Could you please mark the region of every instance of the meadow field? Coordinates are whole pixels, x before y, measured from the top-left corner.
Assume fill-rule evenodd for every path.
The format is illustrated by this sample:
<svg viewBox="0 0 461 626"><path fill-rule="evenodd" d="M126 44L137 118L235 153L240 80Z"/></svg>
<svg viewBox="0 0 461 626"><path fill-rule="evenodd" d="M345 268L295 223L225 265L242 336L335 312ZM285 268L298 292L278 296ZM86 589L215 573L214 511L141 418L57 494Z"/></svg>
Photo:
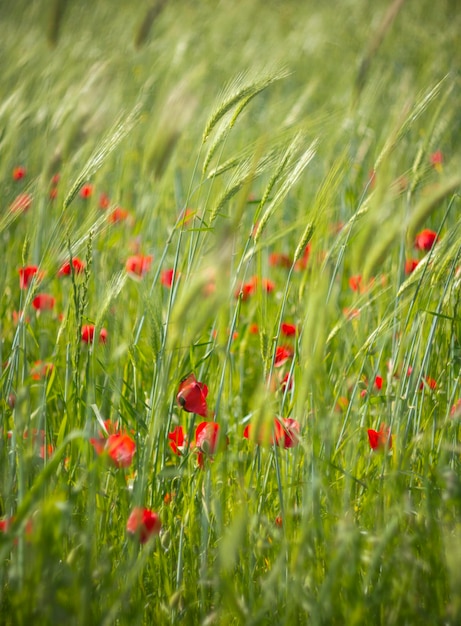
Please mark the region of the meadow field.
<svg viewBox="0 0 461 626"><path fill-rule="evenodd" d="M461 623L461 45L461 12L457 0L339 0L335 2L256 0L157 0L135 3L124 0L20 0L0 4L1 353L0 418L0 625L169 625L455 626Z"/></svg>

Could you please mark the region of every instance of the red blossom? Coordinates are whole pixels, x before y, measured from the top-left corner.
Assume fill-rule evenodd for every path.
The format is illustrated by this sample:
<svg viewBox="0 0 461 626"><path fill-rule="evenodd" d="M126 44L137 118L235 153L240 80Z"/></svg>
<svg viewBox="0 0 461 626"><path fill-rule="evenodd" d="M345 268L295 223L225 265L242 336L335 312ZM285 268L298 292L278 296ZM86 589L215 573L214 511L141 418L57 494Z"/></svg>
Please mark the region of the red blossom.
<svg viewBox="0 0 461 626"><path fill-rule="evenodd" d="M174 454L181 456L182 454L182 450L186 443L186 438L184 432L183 426L176 426L174 430L168 434L169 444Z"/></svg>
<svg viewBox="0 0 461 626"><path fill-rule="evenodd" d="M405 263L405 273L406 275L410 275L416 268L419 262L417 259L416 259L410 258L412 259L407 259Z"/></svg>
<svg viewBox="0 0 461 626"><path fill-rule="evenodd" d="M53 185L57 185L59 182L61 177L60 173L55 173L52 178L51 180L51 184Z"/></svg>
<svg viewBox="0 0 461 626"><path fill-rule="evenodd" d="M54 200L56 199L58 195L58 191L57 187L52 187L49 192L49 196L50 200Z"/></svg>
<svg viewBox="0 0 461 626"><path fill-rule="evenodd" d="M83 325L81 331L81 340L85 343L93 343L95 330L95 326L91 324ZM108 334L107 330L105 328L101 328L99 335L99 343L106 343Z"/></svg>
<svg viewBox="0 0 461 626"><path fill-rule="evenodd" d="M132 511L127 521L126 529L128 534L138 539L141 544L146 543L153 535L158 535L161 529L161 521L158 514L149 509L139 507L135 507Z"/></svg>
<svg viewBox="0 0 461 626"><path fill-rule="evenodd" d="M69 261L65 262L60 268L58 272L58 276L66 276L71 275L72 271L72 266L75 273L79 274L83 272L85 268L85 262L76 257L72 258L72 263Z"/></svg>
<svg viewBox="0 0 461 626"><path fill-rule="evenodd" d="M211 456L216 453L219 439L219 424L216 422L201 422L197 427L195 433L195 447L207 455Z"/></svg>
<svg viewBox="0 0 461 626"><path fill-rule="evenodd" d="M23 179L26 175L26 168L22 166L16 166L18 167L14 167L12 177L13 175L13 180L17 181Z"/></svg>
<svg viewBox="0 0 461 626"><path fill-rule="evenodd" d="M38 380L43 379L49 376L52 372L54 368L53 363L49 362L44 362L40 360L35 362L34 362L33 366L31 370L31 378L34 380Z"/></svg>
<svg viewBox="0 0 461 626"><path fill-rule="evenodd" d="M281 253L274 252L269 255L269 266L276 266L286 268L290 268L292 264L292 261L288 255Z"/></svg>
<svg viewBox="0 0 461 626"><path fill-rule="evenodd" d="M116 207L107 217L108 221L113 224L119 223L125 221L130 225L133 223L133 218L130 213L130 212L120 207Z"/></svg>
<svg viewBox="0 0 461 626"><path fill-rule="evenodd" d="M292 390L293 386L293 376L289 374L291 372L287 372L280 383L282 390L288 389L288 391Z"/></svg>
<svg viewBox="0 0 461 626"><path fill-rule="evenodd" d="M437 234L435 231L428 229L424 229L416 235L414 243L414 247L419 250L426 252L430 251L433 246L437 240Z"/></svg>
<svg viewBox="0 0 461 626"><path fill-rule="evenodd" d="M312 244L308 243L305 248L303 254L303 256L296 262L295 267L296 270L301 270L306 269L310 255L311 249L311 245Z"/></svg>
<svg viewBox="0 0 461 626"><path fill-rule="evenodd" d="M79 193L80 197L84 199L88 199L89 198L93 195L94 187L92 184L88 183L82 186Z"/></svg>
<svg viewBox="0 0 461 626"><path fill-rule="evenodd" d="M150 255L137 254L132 256L127 259L126 264L126 271L130 274L138 277L142 277L148 272L150 268L152 263L153 257Z"/></svg>
<svg viewBox="0 0 461 626"><path fill-rule="evenodd" d="M381 390L383 385L383 378L380 376L376 376L375 378L374 385L377 390Z"/></svg>
<svg viewBox="0 0 461 626"><path fill-rule="evenodd" d="M10 207L11 212L18 213L23 213L27 212L30 208L32 204L32 196L27 193L21 193L14 199Z"/></svg>
<svg viewBox="0 0 461 626"><path fill-rule="evenodd" d="M248 330L250 334L258 334L259 332L259 327L257 323L251 323Z"/></svg>
<svg viewBox="0 0 461 626"><path fill-rule="evenodd" d="M187 412L194 413L205 417L209 417L209 411L207 405L206 398L208 394L208 388L206 384L197 381L196 376L192 373L181 381L179 387L176 399L178 405Z"/></svg>
<svg viewBox="0 0 461 626"><path fill-rule="evenodd" d="M133 439L128 435L124 433L116 433L109 436L107 440L104 448L107 452L109 456L117 467L127 468L131 465L136 449L136 445Z"/></svg>
<svg viewBox="0 0 461 626"><path fill-rule="evenodd" d="M456 419L461 417L461 398L455 402L451 408L450 413L451 417Z"/></svg>
<svg viewBox="0 0 461 626"><path fill-rule="evenodd" d="M419 386L419 390L423 390L426 384L431 390L435 390L437 387L437 381L429 376L426 376L421 382Z"/></svg>
<svg viewBox="0 0 461 626"><path fill-rule="evenodd" d="M392 449L392 436L389 428L385 425L381 425L379 431L373 430L371 429L367 430L370 447L375 451L379 450Z"/></svg>
<svg viewBox="0 0 461 626"><path fill-rule="evenodd" d="M37 275L37 279L43 278L43 273L39 271L38 267L34 265L30 266L26 266L19 269L20 289L27 289L30 285L34 276Z"/></svg>
<svg viewBox="0 0 461 626"><path fill-rule="evenodd" d="M160 281L162 285L170 289L173 283L174 275L174 270L173 268L169 268L162 271L161 274Z"/></svg>
<svg viewBox="0 0 461 626"><path fill-rule="evenodd" d="M275 288L274 282L267 278L263 278L259 281L258 276L252 276L248 281L244 283L236 290L235 295L236 299L240 297L245 302L249 297L249 296L255 293L257 289L259 284L261 284L261 289L267 293L272 292Z"/></svg>
<svg viewBox="0 0 461 626"><path fill-rule="evenodd" d="M281 333L287 337L291 336L296 335L297 330L296 325L289 323L283 322L281 325Z"/></svg>
<svg viewBox="0 0 461 626"><path fill-rule="evenodd" d="M281 367L285 363L291 358L293 357L294 353L291 347L282 345L277 347L276 350L274 362L274 367Z"/></svg>
<svg viewBox="0 0 461 626"><path fill-rule="evenodd" d="M269 444L278 446L286 449L294 447L299 443L300 425L298 421L291 418L284 418L280 420L274 417L272 424L266 422L259 424L256 433L254 433L252 424L248 424L245 428L243 434L244 438L254 441L259 445Z"/></svg>
<svg viewBox="0 0 461 626"><path fill-rule="evenodd" d="M55 298L49 294L41 293L36 296L32 301L32 305L37 311L51 310L55 307Z"/></svg>
<svg viewBox="0 0 461 626"><path fill-rule="evenodd" d="M437 171L441 171L443 163L443 154L441 150L437 150L430 155L430 160L431 164Z"/></svg>
<svg viewBox="0 0 461 626"><path fill-rule="evenodd" d="M105 193L104 192L100 194L98 204L99 208L103 210L107 209L110 205L110 200L109 196Z"/></svg>

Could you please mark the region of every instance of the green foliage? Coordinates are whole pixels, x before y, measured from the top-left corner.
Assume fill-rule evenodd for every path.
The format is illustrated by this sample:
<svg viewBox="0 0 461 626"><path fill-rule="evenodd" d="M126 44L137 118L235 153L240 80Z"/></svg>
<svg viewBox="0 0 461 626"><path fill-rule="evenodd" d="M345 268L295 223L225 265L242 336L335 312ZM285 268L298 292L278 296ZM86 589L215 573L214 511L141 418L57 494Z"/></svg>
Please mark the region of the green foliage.
<svg viewBox="0 0 461 626"><path fill-rule="evenodd" d="M0 143L2 272L0 406L0 622L6 624L282 624L343 625L458 624L461 619L459 551L461 500L460 148L459 17L452 2L266 2L153 2L141 9L124 2L32 2L2 4ZM126 526L135 506L158 512L163 529L143 544ZM108 445L117 434L127 437L137 452L124 463ZM218 440L198 441L197 427L203 420L219 424ZM183 380L208 406L203 416L189 409ZM392 438L373 451L366 432L389 428ZM435 246L415 248L415 238L423 228L436 234ZM18 269L30 266L36 271L20 288ZM178 426L186 436L174 455L172 434ZM53 297L51 306L39 308L36 297ZM288 419L296 420L300 433L292 439Z"/></svg>

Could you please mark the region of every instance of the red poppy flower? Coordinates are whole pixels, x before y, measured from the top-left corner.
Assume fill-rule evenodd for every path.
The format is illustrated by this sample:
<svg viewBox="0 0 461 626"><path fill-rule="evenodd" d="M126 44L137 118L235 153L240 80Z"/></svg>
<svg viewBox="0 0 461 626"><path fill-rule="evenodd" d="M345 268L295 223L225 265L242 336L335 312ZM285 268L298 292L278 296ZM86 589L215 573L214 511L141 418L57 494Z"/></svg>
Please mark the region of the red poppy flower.
<svg viewBox="0 0 461 626"><path fill-rule="evenodd" d="M136 445L133 439L129 435L122 433L117 433L109 436L105 445L105 449L112 460L117 467L127 468L131 465L136 449Z"/></svg>
<svg viewBox="0 0 461 626"><path fill-rule="evenodd" d="M281 253L274 252L269 255L269 266L275 266L287 268L290 268L292 264L292 261L288 255Z"/></svg>
<svg viewBox="0 0 461 626"><path fill-rule="evenodd" d="M183 428L182 426L176 426L174 430L168 434L169 444L174 454L181 456L183 447L185 446L186 440Z"/></svg>
<svg viewBox="0 0 461 626"><path fill-rule="evenodd" d="M283 526L283 522L282 515L281 517L280 515L276 517L274 521L275 525L279 528L282 528Z"/></svg>
<svg viewBox="0 0 461 626"><path fill-rule="evenodd" d="M405 273L406 275L410 275L416 268L419 262L418 260L414 259L407 259L405 263Z"/></svg>
<svg viewBox="0 0 461 626"><path fill-rule="evenodd" d="M311 248L311 244L309 243L308 243L305 248L303 254L303 256L297 261L295 265L295 269L299 270L306 269L310 255Z"/></svg>
<svg viewBox="0 0 461 626"><path fill-rule="evenodd" d="M375 378L374 385L377 390L381 390L383 385L383 378L380 376L376 376Z"/></svg>
<svg viewBox="0 0 461 626"><path fill-rule="evenodd" d="M362 276L360 275L354 275L349 278L349 285L352 290L357 292L361 290L362 282Z"/></svg>
<svg viewBox="0 0 461 626"><path fill-rule="evenodd" d="M15 198L10 206L10 210L15 213L23 213L27 212L30 208L32 204L32 196L27 193L22 193Z"/></svg>
<svg viewBox="0 0 461 626"><path fill-rule="evenodd" d="M219 436L219 424L216 422L201 422L197 427L195 433L195 445L200 451L208 455L212 455L216 452Z"/></svg>
<svg viewBox="0 0 461 626"><path fill-rule="evenodd" d="M119 223L125 221L129 224L133 224L133 219L130 212L120 207L116 207L108 216L108 221L113 224Z"/></svg>
<svg viewBox="0 0 461 626"><path fill-rule="evenodd" d="M236 290L235 295L236 298L241 298L244 302L255 292L259 284L259 280L257 276L253 276L246 282L242 284L240 288ZM268 293L272 292L275 288L274 282L266 278L262 278L260 282L262 290Z"/></svg>
<svg viewBox="0 0 461 626"><path fill-rule="evenodd" d="M79 194L81 198L86 199L90 198L93 195L94 187L92 184L88 183L81 187Z"/></svg>
<svg viewBox="0 0 461 626"><path fill-rule="evenodd" d="M126 271L130 274L135 276L140 277L144 276L150 269L153 258L151 255L147 255L137 254L139 255L134 255L128 258L126 262Z"/></svg>
<svg viewBox="0 0 461 626"><path fill-rule="evenodd" d="M61 176L59 173L55 173L52 178L51 180L51 184L53 185L57 185L59 183Z"/></svg>
<svg viewBox="0 0 461 626"><path fill-rule="evenodd" d="M171 268L169 269L163 270L161 273L161 279L160 277L161 284L170 289L173 283L174 274L174 270L175 269Z"/></svg>
<svg viewBox="0 0 461 626"><path fill-rule="evenodd" d="M50 200L54 200L57 198L58 194L58 190L56 187L52 187L49 192L49 196Z"/></svg>
<svg viewBox="0 0 461 626"><path fill-rule="evenodd" d="M55 298L49 294L43 293L37 295L32 301L32 305L35 309L39 311L48 310L53 310L55 303Z"/></svg>
<svg viewBox="0 0 461 626"><path fill-rule="evenodd" d="M298 421L294 419L290 418L285 418L282 420L283 436L284 437L280 437L277 442L277 445L284 447L286 449L292 448L298 445L299 441L300 433L300 425Z"/></svg>
<svg viewBox="0 0 461 626"><path fill-rule="evenodd" d="M455 402L451 408L450 412L450 416L453 418L457 418L461 417L461 398Z"/></svg>
<svg viewBox="0 0 461 626"><path fill-rule="evenodd" d="M383 450L392 448L392 436L388 427L382 424L379 431L370 429L367 431L368 435L369 443L372 450Z"/></svg>
<svg viewBox="0 0 461 626"><path fill-rule="evenodd" d="M297 330L296 325L285 322L281 324L281 330L282 334L288 337L291 336L296 335Z"/></svg>
<svg viewBox="0 0 461 626"><path fill-rule="evenodd" d="M257 323L252 323L251 325L250 323L249 330L248 328L250 334L258 334L259 332L259 327Z"/></svg>
<svg viewBox="0 0 461 626"><path fill-rule="evenodd" d="M161 521L158 514L149 509L139 507L135 507L132 511L127 521L126 530L132 536L138 539L141 544L146 543L153 535L158 535L161 529Z"/></svg>
<svg viewBox="0 0 461 626"><path fill-rule="evenodd" d="M437 387L437 381L429 376L426 376L421 382L419 388L419 390L423 390L425 385L427 385L431 390L435 390Z"/></svg>
<svg viewBox="0 0 461 626"><path fill-rule="evenodd" d="M441 171L443 162L443 153L439 150L438 150L431 154L430 159L431 164L437 171Z"/></svg>
<svg viewBox="0 0 461 626"><path fill-rule="evenodd" d="M291 347L282 345L277 347L276 350L274 363L274 367L280 367L291 358L293 357L294 353Z"/></svg>
<svg viewBox="0 0 461 626"><path fill-rule="evenodd" d="M38 380L43 379L50 375L53 371L54 367L53 363L48 362L44 362L40 360L35 362L31 370L31 378L34 380Z"/></svg>
<svg viewBox="0 0 461 626"><path fill-rule="evenodd" d="M204 383L198 382L194 374L192 373L182 380L180 383L176 399L179 406L187 412L194 413L206 417L210 416L206 401L206 398L208 394L208 387Z"/></svg>
<svg viewBox="0 0 461 626"><path fill-rule="evenodd" d="M19 269L20 285L20 289L27 289L31 283L34 276L37 275L37 278L40 279L43 277L43 273L39 271L37 266L26 266Z"/></svg>
<svg viewBox="0 0 461 626"><path fill-rule="evenodd" d="M417 249L425 252L430 251L433 246L437 240L437 234L435 231L428 229L424 229L416 235L415 239L414 246Z"/></svg>
<svg viewBox="0 0 461 626"><path fill-rule="evenodd" d="M293 388L293 376L290 375L290 372L287 372L280 383L282 390L285 390L287 387L289 391Z"/></svg>
<svg viewBox="0 0 461 626"><path fill-rule="evenodd" d="M16 181L23 179L26 175L26 168L22 166L18 166L13 169L13 179Z"/></svg>
<svg viewBox="0 0 461 626"><path fill-rule="evenodd" d="M251 423L246 426L243 433L243 437L249 440L253 441L259 445L273 445L274 441L278 445L279 440L284 437L284 431L280 422L275 417L272 423L266 422L259 424L256 432L254 431L254 427Z"/></svg>
<svg viewBox="0 0 461 626"><path fill-rule="evenodd" d="M65 262L60 268L58 272L58 276L69 276L72 272L72 266L75 273L79 274L83 272L85 268L85 262L76 257L72 258L72 265L70 261Z"/></svg>
<svg viewBox="0 0 461 626"><path fill-rule="evenodd" d="M93 343L95 330L95 326L91 324L87 325L83 325L81 331L81 340L85 343ZM101 328L99 335L99 343L106 343L108 334L106 328Z"/></svg>
<svg viewBox="0 0 461 626"><path fill-rule="evenodd" d="M108 208L110 205L110 199L108 195L104 193L101 193L99 197L98 205L100 209L104 210Z"/></svg>

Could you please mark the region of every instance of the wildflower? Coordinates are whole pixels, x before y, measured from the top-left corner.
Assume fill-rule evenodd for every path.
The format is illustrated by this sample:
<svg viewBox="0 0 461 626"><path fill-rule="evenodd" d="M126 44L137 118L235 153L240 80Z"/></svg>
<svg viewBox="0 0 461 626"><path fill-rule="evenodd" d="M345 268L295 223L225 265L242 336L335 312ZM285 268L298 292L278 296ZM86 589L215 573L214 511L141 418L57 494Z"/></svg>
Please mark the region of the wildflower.
<svg viewBox="0 0 461 626"><path fill-rule="evenodd" d="M176 426L174 430L168 434L169 444L174 454L181 456L183 451L183 449L186 443L186 438L184 432L183 426Z"/></svg>
<svg viewBox="0 0 461 626"><path fill-rule="evenodd" d="M26 175L26 168L22 166L18 166L13 169L13 180L17 181L23 179Z"/></svg>
<svg viewBox="0 0 461 626"><path fill-rule="evenodd" d="M414 259L407 259L405 263L405 273L406 275L410 275L416 268L419 262L418 260Z"/></svg>
<svg viewBox="0 0 461 626"><path fill-rule="evenodd" d="M290 371L289 373L288 371L282 379L280 385L284 392L287 388L289 392L293 387L293 376L290 375Z"/></svg>
<svg viewBox="0 0 461 626"><path fill-rule="evenodd" d="M437 240L437 234L435 231L428 229L424 229L416 235L414 243L414 247L417 249L425 252L430 251L433 246Z"/></svg>
<svg viewBox="0 0 461 626"><path fill-rule="evenodd" d="M126 530L132 536L138 539L141 544L146 543L153 535L158 535L161 529L161 521L158 514L149 509L139 507L135 507L132 511L127 521Z"/></svg>
<svg viewBox="0 0 461 626"><path fill-rule="evenodd" d="M162 271L160 281L162 285L170 289L173 283L174 275L174 270L175 269L171 268Z"/></svg>
<svg viewBox="0 0 461 626"><path fill-rule="evenodd" d="M52 187L49 192L49 196L50 200L54 200L56 199L58 194L58 190L57 187Z"/></svg>
<svg viewBox="0 0 461 626"><path fill-rule="evenodd" d="M296 270L301 270L306 269L309 258L310 257L311 245L312 244L308 243L305 248L303 254L303 256L296 262L295 267Z"/></svg>
<svg viewBox="0 0 461 626"><path fill-rule="evenodd" d="M246 301L250 295L254 294L259 284L259 280L257 276L253 276L246 282L241 285L241 287L236 290L235 295L236 299L240 297L243 301ZM261 285L261 289L267 293L272 292L275 288L274 282L266 278L262 278L260 283Z"/></svg>
<svg viewBox="0 0 461 626"><path fill-rule="evenodd" d="M110 199L108 195L104 193L101 193L99 197L98 205L100 209L104 210L108 208L110 205Z"/></svg>
<svg viewBox="0 0 461 626"><path fill-rule="evenodd" d="M379 431L370 429L367 431L370 447L375 451L379 450L392 449L392 436L388 427L382 424Z"/></svg>
<svg viewBox="0 0 461 626"><path fill-rule="evenodd" d="M259 445L267 444L280 446L286 449L294 447L299 443L300 425L298 421L290 418L284 418L280 420L275 417L271 425L267 422L258 425L257 433L253 433L253 427L249 423L245 428L243 434L244 438L255 441Z"/></svg>
<svg viewBox="0 0 461 626"><path fill-rule="evenodd" d="M35 309L39 311L48 310L53 310L55 303L55 298L49 294L43 293L37 295L32 301L32 305Z"/></svg>
<svg viewBox="0 0 461 626"><path fill-rule="evenodd" d="M290 268L292 264L292 261L288 255L281 253L274 252L269 255L269 266L276 266L286 268Z"/></svg>
<svg viewBox="0 0 461 626"><path fill-rule="evenodd" d="M151 255L146 255L138 254L132 256L127 259L126 264L126 271L131 275L139 277L142 277L149 271L153 258Z"/></svg>
<svg viewBox="0 0 461 626"><path fill-rule="evenodd" d="M76 257L72 258L72 262L68 261L63 264L60 268L58 272L58 276L69 276L72 272L72 268L77 275L83 272L85 268L85 262Z"/></svg>
<svg viewBox="0 0 461 626"><path fill-rule="evenodd" d="M52 178L51 180L51 184L53 185L57 185L59 183L61 176L59 173L55 173Z"/></svg>
<svg viewBox="0 0 461 626"><path fill-rule="evenodd" d="M421 382L419 386L419 390L423 390L425 386L428 386L431 390L435 390L437 387L437 381L429 376L426 376Z"/></svg>
<svg viewBox="0 0 461 626"><path fill-rule="evenodd" d="M380 391L382 389L383 383L383 378L380 376L376 376L375 378L374 385L376 389Z"/></svg>
<svg viewBox="0 0 461 626"><path fill-rule="evenodd" d="M293 357L294 353L291 347L282 345L277 347L276 350L274 362L274 367L280 367L288 360Z"/></svg>
<svg viewBox="0 0 461 626"><path fill-rule="evenodd" d="M83 325L81 331L81 340L85 343L93 343L95 330L95 326L91 324ZM99 335L99 343L106 343L108 334L106 328L101 328Z"/></svg>
<svg viewBox="0 0 461 626"><path fill-rule="evenodd" d="M34 276L37 275L37 279L43 278L43 273L39 272L38 267L34 265L30 266L26 266L19 269L20 289L27 289L31 283Z"/></svg>
<svg viewBox="0 0 461 626"><path fill-rule="evenodd" d="M23 213L27 212L30 208L32 204L32 196L27 193L21 193L15 198L10 206L10 211L16 213Z"/></svg>
<svg viewBox="0 0 461 626"><path fill-rule="evenodd" d="M84 199L88 199L89 198L93 195L94 187L92 184L88 183L82 186L79 193L80 197Z"/></svg>
<svg viewBox="0 0 461 626"><path fill-rule="evenodd" d="M195 446L199 451L197 460L200 468L204 470L204 463L205 457L209 457L211 460L217 449L219 438L219 425L215 422L201 422L197 427L195 433Z"/></svg>
<svg viewBox="0 0 461 626"><path fill-rule="evenodd" d="M195 374L191 373L181 381L179 387L176 399L178 405L187 412L194 413L206 417L210 414L207 406L206 399L208 392L208 388L206 384L197 381Z"/></svg>
<svg viewBox="0 0 461 626"><path fill-rule="evenodd" d="M136 449L136 445L133 439L128 435L124 433L116 433L109 436L107 440L104 448L107 452L109 456L117 467L127 468L131 465Z"/></svg>
<svg viewBox="0 0 461 626"><path fill-rule="evenodd" d="M436 171L440 172L442 171L443 159L443 153L439 150L436 151L430 155L430 160L431 164Z"/></svg>
<svg viewBox="0 0 461 626"><path fill-rule="evenodd" d="M133 219L130 213L126 210L120 207L116 207L108 216L108 221L113 224L119 223L125 221L130 224L133 224Z"/></svg>
<svg viewBox="0 0 461 626"><path fill-rule="evenodd" d="M250 334L258 334L259 332L259 327L257 323L251 323L248 329Z"/></svg>
<svg viewBox="0 0 461 626"><path fill-rule="evenodd" d="M296 335L297 330L296 325L285 322L281 324L281 333L287 337L291 336Z"/></svg>
<svg viewBox="0 0 461 626"><path fill-rule="evenodd" d="M33 380L38 380L46 378L51 374L54 369L53 363L49 362L44 362L40 360L34 362L30 375Z"/></svg>
<svg viewBox="0 0 461 626"><path fill-rule="evenodd" d="M274 521L275 525L279 528L282 528L283 526L283 521L282 516L279 515L278 517L277 515Z"/></svg>
<svg viewBox="0 0 461 626"><path fill-rule="evenodd" d="M451 408L450 412L450 416L455 419L460 418L461 416L461 398L455 402Z"/></svg>
<svg viewBox="0 0 461 626"><path fill-rule="evenodd" d="M283 436L278 439L277 444L278 445L286 449L292 448L298 445L299 441L300 431L300 425L298 421L294 419L290 418L283 418L282 421L283 432Z"/></svg>

